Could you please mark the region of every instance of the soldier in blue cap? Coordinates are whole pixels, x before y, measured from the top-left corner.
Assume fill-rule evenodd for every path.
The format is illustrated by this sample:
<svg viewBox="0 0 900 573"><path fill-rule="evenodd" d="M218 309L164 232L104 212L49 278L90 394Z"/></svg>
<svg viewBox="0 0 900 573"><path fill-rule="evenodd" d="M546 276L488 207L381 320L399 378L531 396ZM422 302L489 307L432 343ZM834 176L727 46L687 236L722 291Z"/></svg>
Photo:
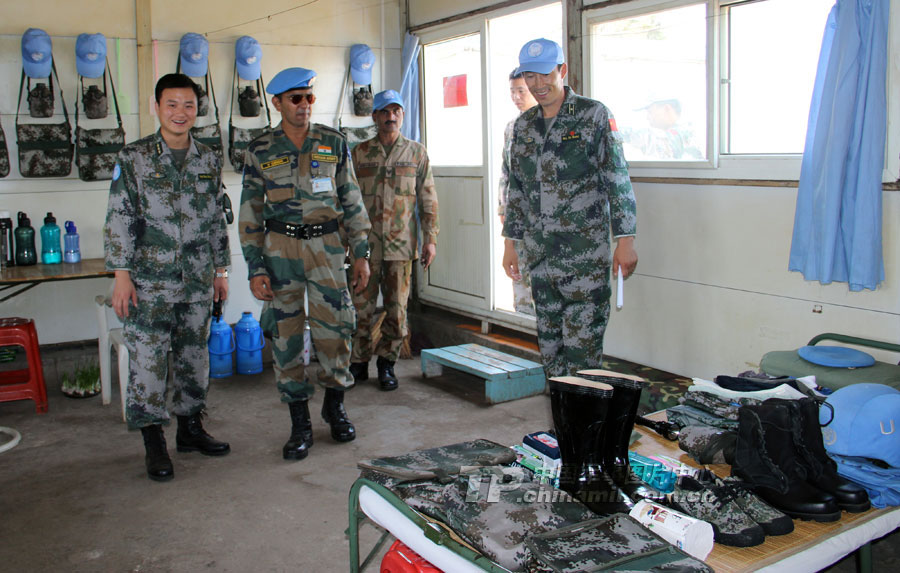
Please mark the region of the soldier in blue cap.
<svg viewBox="0 0 900 573"><path fill-rule="evenodd" d="M611 112L600 102L579 96L563 83L568 72L561 47L555 42L542 38L527 42L520 51L518 68L538 105L521 114L515 123L509 151L504 157L504 170L509 173L508 198L503 234L508 239L523 240L530 268L540 350L547 377L566 376L583 369L601 368L604 331L609 317L610 271L630 276L638 263L633 244L636 231L636 204L622 149L622 142ZM516 251L507 244L502 262L506 274L515 280L521 276ZM611 258L610 233L618 243Z"/></svg>
<svg viewBox="0 0 900 573"><path fill-rule="evenodd" d="M369 279L367 236L370 228L344 135L329 127L311 122L311 109L316 99L313 89L316 72L302 68L288 68L278 73L266 87L274 106L283 118L279 125L250 143L245 156L239 226L242 249L248 266L251 293L265 303L260 320L262 328L272 336L275 374L282 401L288 403L292 424L291 436L283 448L283 459L298 460L305 458L314 441L308 405L316 384L326 387L322 415L331 428L332 438L340 443L354 440L356 433L343 405L344 391L354 385L350 370L350 341L357 321L344 266L347 241L355 261L352 268L352 288L361 293ZM319 366L312 377L301 357L307 316ZM308 316L303 303L308 295Z"/></svg>
<svg viewBox="0 0 900 573"><path fill-rule="evenodd" d="M353 161L372 228L370 236L372 278L367 290L353 297L358 313L358 325L353 342L351 372L358 383L368 379L368 363L373 355L371 325L380 289L386 314L381 326L381 336L375 349L380 390L391 391L399 386L393 369L407 331L407 303L409 298L412 266L421 251L421 263L426 270L436 256L436 241L439 229L437 196L427 151L423 145L405 138L400 133L404 116L403 100L397 91L385 90L375 95L372 117L378 128L376 136L353 148ZM416 212L421 226L423 241L420 250Z"/></svg>

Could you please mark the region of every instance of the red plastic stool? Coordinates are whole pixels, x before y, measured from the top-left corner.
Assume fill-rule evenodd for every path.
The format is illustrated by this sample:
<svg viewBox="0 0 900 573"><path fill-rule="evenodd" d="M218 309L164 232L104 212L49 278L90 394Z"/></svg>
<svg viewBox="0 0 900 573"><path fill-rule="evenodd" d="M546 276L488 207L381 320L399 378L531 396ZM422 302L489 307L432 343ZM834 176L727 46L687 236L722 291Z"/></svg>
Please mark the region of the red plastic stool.
<svg viewBox="0 0 900 573"><path fill-rule="evenodd" d="M399 540L396 540L391 546L384 556L381 563L380 573L442 573L442 571L423 558Z"/></svg>
<svg viewBox="0 0 900 573"><path fill-rule="evenodd" d="M0 372L0 402L28 399L35 400L37 413L41 414L47 412L47 396L39 348L38 338L33 320L13 317L0 318L0 347L16 345L24 347L29 368L20 370Z"/></svg>

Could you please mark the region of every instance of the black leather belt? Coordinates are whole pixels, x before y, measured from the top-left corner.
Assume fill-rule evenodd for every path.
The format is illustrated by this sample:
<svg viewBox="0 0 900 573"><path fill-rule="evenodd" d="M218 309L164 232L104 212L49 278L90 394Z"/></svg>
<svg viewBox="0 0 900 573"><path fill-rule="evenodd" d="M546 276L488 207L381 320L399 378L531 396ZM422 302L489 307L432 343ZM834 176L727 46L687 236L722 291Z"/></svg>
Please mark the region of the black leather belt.
<svg viewBox="0 0 900 573"><path fill-rule="evenodd" d="M287 223L277 220L266 220L265 224L267 232L274 232L285 235L292 238L307 240L334 232L338 230L339 224L337 218L320 224L295 224Z"/></svg>

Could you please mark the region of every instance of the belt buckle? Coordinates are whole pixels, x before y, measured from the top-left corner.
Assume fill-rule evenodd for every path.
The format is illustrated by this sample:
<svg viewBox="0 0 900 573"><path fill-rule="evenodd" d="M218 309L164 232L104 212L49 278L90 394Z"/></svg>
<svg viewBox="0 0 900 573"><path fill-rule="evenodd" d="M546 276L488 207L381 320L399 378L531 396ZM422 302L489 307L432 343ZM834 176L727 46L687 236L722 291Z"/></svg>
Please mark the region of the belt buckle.
<svg viewBox="0 0 900 573"><path fill-rule="evenodd" d="M298 227L299 234L297 235L303 240L308 240L311 238L309 233L310 225L304 224Z"/></svg>

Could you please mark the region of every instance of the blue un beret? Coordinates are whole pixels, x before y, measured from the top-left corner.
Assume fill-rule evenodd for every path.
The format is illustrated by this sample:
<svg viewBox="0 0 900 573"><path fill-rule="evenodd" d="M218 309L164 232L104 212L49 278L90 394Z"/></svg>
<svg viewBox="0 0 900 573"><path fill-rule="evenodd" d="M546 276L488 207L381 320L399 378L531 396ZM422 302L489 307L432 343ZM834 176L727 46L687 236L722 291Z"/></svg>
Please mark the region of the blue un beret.
<svg viewBox="0 0 900 573"><path fill-rule="evenodd" d="M272 95L279 95L292 89L312 87L316 73L312 70L296 67L292 68L288 68L276 74L268 84L265 90Z"/></svg>

